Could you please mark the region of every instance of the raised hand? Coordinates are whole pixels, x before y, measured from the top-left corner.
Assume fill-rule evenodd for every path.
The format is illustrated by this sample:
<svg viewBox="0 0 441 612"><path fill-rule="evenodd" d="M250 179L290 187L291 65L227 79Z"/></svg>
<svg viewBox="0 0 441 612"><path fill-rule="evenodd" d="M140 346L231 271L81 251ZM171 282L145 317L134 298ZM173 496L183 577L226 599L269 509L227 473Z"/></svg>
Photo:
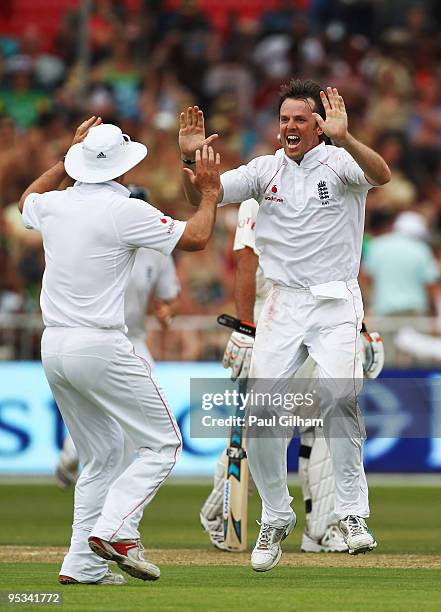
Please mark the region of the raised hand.
<svg viewBox="0 0 441 612"><path fill-rule="evenodd" d="M187 168L184 169L194 187L203 195L212 195L217 198L221 186L219 170L220 170L220 157L219 153L215 154L213 148L204 144L201 151L200 149L196 150L195 157L196 163L195 172Z"/></svg>
<svg viewBox="0 0 441 612"><path fill-rule="evenodd" d="M182 159L194 160L196 150L201 149L204 145L208 145L218 138L218 134L214 134L206 138L205 134L204 115L198 106L187 107L187 111L180 114L179 146L181 151Z"/></svg>
<svg viewBox="0 0 441 612"><path fill-rule="evenodd" d="M326 114L326 121L317 113L313 114L319 126L327 136L333 140L335 144L339 144L345 140L348 134L348 119L343 98L338 92L336 88L327 87L326 92L321 91L320 94Z"/></svg>
<svg viewBox="0 0 441 612"><path fill-rule="evenodd" d="M92 117L80 124L77 129L74 136L71 146L83 142L88 133L90 128L100 125L102 121L101 117L92 116Z"/></svg>

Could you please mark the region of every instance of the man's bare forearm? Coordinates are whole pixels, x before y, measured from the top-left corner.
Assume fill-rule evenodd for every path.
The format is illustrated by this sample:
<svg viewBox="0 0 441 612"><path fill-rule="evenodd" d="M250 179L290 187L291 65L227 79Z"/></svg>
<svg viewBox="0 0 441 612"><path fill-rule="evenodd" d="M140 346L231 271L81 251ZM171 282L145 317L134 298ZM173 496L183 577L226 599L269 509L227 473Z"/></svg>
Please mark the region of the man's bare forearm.
<svg viewBox="0 0 441 612"><path fill-rule="evenodd" d="M382 185L390 181L391 177L391 173L389 167L381 156L373 150L356 139L352 135L348 133L344 141L334 143L344 148L353 158L362 169L365 175L372 184L377 185Z"/></svg>
<svg viewBox="0 0 441 612"><path fill-rule="evenodd" d="M187 173L183 171L182 174L183 187L186 198L189 203L194 206L198 206L201 201L201 194L194 186L191 182Z"/></svg>
<svg viewBox="0 0 441 612"><path fill-rule="evenodd" d="M254 306L256 298L256 273L258 265L258 257L249 246L237 251L237 265L235 277L234 294L237 315L239 319L254 323Z"/></svg>
<svg viewBox="0 0 441 612"><path fill-rule="evenodd" d="M20 212L22 212L25 199L30 193L43 193L57 189L63 180L68 176L65 170L64 163L61 160L35 180L31 184L22 195L18 205Z"/></svg>
<svg viewBox="0 0 441 612"><path fill-rule="evenodd" d="M200 205L195 213L188 221L184 232L176 247L188 251L203 250L212 234L216 217L217 207L214 196L210 195L202 194Z"/></svg>

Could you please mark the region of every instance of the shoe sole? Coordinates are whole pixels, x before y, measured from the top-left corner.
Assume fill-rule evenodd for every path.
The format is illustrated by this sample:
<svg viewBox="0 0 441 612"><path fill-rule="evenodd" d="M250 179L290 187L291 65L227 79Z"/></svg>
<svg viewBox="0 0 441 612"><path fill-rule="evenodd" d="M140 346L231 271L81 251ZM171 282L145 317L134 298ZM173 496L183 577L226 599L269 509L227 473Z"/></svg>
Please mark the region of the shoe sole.
<svg viewBox="0 0 441 612"><path fill-rule="evenodd" d="M154 581L159 579L161 575L150 573L146 570L135 567L127 562L127 558L115 552L111 552L102 547L94 540L89 540L89 546L95 554L109 561L115 561L120 569L133 577L146 581Z"/></svg>
<svg viewBox="0 0 441 612"><path fill-rule="evenodd" d="M364 554L373 550L377 547L377 543L375 540L375 542L369 545L363 546L359 548L352 550L348 551L350 555L355 556L359 554Z"/></svg>

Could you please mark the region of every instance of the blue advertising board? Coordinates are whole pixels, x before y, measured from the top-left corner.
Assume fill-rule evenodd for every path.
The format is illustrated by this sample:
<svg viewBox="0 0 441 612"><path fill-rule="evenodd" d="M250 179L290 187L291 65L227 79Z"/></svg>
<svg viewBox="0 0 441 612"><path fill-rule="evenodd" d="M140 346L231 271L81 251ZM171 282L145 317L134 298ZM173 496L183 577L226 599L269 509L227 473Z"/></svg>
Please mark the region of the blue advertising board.
<svg viewBox="0 0 441 612"><path fill-rule="evenodd" d="M441 403L441 375L436 371L396 371L388 370L375 384L375 393L366 386L360 402L366 418L368 437L365 447L365 462L368 472L441 472L441 422L438 416ZM65 433L64 426L39 362L2 362L0 366L0 474L25 474L48 475L53 474ZM176 362L172 363L158 363L154 371L175 414L183 435L184 451L174 471L175 475L212 475L219 454L225 446L225 439L190 437L190 378L227 378L227 372L217 363ZM423 429L414 437L405 429L410 413L419 412ZM289 451L288 462L289 470L296 470L298 438L294 438ZM418 385L414 381L418 375Z"/></svg>

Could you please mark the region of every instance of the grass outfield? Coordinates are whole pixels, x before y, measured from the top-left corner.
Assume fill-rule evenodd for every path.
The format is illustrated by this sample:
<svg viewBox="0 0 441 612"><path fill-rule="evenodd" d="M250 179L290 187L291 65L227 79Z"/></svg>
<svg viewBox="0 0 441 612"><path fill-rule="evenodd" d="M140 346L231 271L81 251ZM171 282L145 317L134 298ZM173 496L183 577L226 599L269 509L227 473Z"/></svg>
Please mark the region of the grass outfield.
<svg viewBox="0 0 441 612"><path fill-rule="evenodd" d="M0 485L0 591L61 591L64 597L63 610L126 610L132 607L148 610L224 610L230 607L241 610L416 610L439 610L441 606L441 488L428 486L406 487L371 487L372 518L370 524L380 544L376 552L354 558L345 555L300 555L298 551L304 522L299 488L294 488L294 505L299 515L299 525L284 545L285 554L279 567L268 573L256 574L249 568L249 555L219 553L212 549L198 524L199 508L209 490L207 486L170 484L162 488L150 508L146 510L142 525L142 538L152 560L160 565L162 573L160 582L146 583L127 577L128 585L124 587L59 586L56 581L60 561L69 539L72 508L72 492L61 491L54 486ZM249 544L253 543L258 528L254 521L259 516L257 495L250 499ZM26 605L26 609L44 609L49 607Z"/></svg>

